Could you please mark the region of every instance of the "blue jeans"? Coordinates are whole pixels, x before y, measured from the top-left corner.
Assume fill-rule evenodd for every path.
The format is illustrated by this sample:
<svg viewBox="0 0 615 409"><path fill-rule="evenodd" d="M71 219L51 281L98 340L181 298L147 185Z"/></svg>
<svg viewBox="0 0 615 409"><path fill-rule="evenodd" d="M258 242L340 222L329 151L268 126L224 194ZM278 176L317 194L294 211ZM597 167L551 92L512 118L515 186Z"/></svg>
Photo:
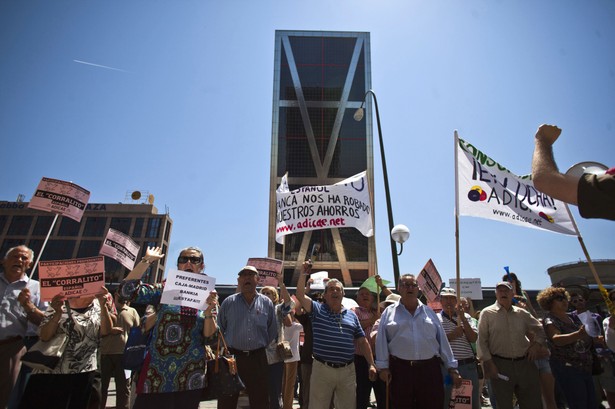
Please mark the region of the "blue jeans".
<svg viewBox="0 0 615 409"><path fill-rule="evenodd" d="M568 403L569 409L576 409L593 408L597 407L596 396L595 396L593 380L591 373L572 366L568 366L562 361L555 359L551 359L550 362L553 374L556 380L563 391Z"/></svg>
<svg viewBox="0 0 615 409"><path fill-rule="evenodd" d="M481 409L481 404L479 387L477 367L475 362L459 365L458 370L462 378L472 382L472 409ZM445 382L444 409L448 409L452 389L452 385L449 380L449 383ZM449 372L443 368L443 376L446 380Z"/></svg>

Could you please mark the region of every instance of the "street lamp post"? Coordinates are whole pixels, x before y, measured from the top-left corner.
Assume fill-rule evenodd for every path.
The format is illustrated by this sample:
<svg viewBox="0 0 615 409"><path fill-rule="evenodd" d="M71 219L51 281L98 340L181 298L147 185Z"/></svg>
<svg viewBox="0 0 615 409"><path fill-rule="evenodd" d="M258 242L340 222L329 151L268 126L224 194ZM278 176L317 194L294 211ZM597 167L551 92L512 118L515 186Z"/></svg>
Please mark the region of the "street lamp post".
<svg viewBox="0 0 615 409"><path fill-rule="evenodd" d="M353 117L356 121L361 121L363 118L363 106L369 94L371 94L373 98L375 106L379 141L381 158L383 173L385 192L387 211L388 215L389 233L393 232L394 225L389 186L387 169L381 127L379 112L376 94L370 88L366 93L360 107L355 113ZM396 243L391 235L389 238L390 242L394 277L396 285L399 280L399 267Z"/></svg>

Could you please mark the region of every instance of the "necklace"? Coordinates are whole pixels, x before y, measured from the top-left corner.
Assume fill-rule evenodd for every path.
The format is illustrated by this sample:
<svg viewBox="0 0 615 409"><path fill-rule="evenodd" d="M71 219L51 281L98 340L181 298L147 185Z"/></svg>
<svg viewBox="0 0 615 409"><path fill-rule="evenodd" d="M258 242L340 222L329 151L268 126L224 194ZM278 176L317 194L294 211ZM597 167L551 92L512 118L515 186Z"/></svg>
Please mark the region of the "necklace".
<svg viewBox="0 0 615 409"><path fill-rule="evenodd" d="M341 334L343 331L343 330L341 322L341 313L337 313L339 314L333 314L333 316L338 325Z"/></svg>

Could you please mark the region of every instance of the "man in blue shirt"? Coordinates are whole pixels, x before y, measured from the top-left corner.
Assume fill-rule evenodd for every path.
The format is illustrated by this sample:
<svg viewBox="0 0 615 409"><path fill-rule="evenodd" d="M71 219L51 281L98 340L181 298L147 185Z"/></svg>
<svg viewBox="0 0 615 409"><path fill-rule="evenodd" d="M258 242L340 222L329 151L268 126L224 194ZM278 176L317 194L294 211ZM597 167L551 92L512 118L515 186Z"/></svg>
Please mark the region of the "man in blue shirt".
<svg viewBox="0 0 615 409"><path fill-rule="evenodd" d="M268 409L269 405L268 390L268 365L265 348L277 335L277 329L274 306L272 302L267 296L257 293L256 288L258 281L258 270L252 266L246 266L238 274L238 292L226 298L221 305L218 315L218 325L229 347L229 351L236 356L238 373L245 384L249 399L251 409ZM219 397L218 402L218 409L233 409L237 407L238 395Z"/></svg>
<svg viewBox="0 0 615 409"><path fill-rule="evenodd" d="M369 374L370 380L375 381L377 374L371 350L356 314L342 306L342 299L344 295L344 289L342 283L335 279L329 280L326 284L323 297L324 301L323 305L314 301L305 294L305 286L306 276L311 269L311 263L307 261L304 265L304 274L300 275L297 284L297 298L306 312L310 315L313 328L313 354L314 358L310 383L310 409L328 409L333 396L335 409L356 409L356 378L354 365L355 341L369 364Z"/></svg>
<svg viewBox="0 0 615 409"><path fill-rule="evenodd" d="M436 313L418 299L420 289L414 275L406 274L399 278L398 289L401 299L385 309L381 316L376 341L376 362L382 380L390 383L391 397L395 409L442 409L444 404L444 381L440 366L442 361L452 378L455 387L460 386L461 380L453 354L445 332Z"/></svg>
<svg viewBox="0 0 615 409"><path fill-rule="evenodd" d="M32 346L37 339L36 332L47 308L47 303L40 301L40 286L38 281L29 278L26 273L32 265L34 256L33 251L24 245L19 245L8 250L5 257L2 261L3 271L0 275L0 292L2 296L0 314L0 408L6 408L11 392L16 384L21 366L21 356L26 352L26 348ZM15 399L17 403L23 390L15 391L18 395ZM26 387L22 384L21 389Z"/></svg>

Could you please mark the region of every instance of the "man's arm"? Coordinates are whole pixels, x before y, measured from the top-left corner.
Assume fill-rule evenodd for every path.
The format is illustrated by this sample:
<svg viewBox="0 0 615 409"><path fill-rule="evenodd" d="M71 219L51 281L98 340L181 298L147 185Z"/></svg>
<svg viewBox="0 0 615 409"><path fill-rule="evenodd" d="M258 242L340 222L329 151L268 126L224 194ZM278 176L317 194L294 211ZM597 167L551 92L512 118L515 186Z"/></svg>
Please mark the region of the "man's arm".
<svg viewBox="0 0 615 409"><path fill-rule="evenodd" d="M311 313L312 309L312 301L310 297L305 294L305 288L306 276L311 271L312 265L310 261L305 261L303 264L303 272L299 276L297 283L297 289L296 296L299 302L303 308L307 313Z"/></svg>
<svg viewBox="0 0 615 409"><path fill-rule="evenodd" d="M577 189L579 178L574 176L560 173L555 162L553 154L552 146L561 133L561 129L553 125L541 124L535 135L535 147L532 160L532 177L535 187L540 191L559 200L575 205L578 203L577 196Z"/></svg>

